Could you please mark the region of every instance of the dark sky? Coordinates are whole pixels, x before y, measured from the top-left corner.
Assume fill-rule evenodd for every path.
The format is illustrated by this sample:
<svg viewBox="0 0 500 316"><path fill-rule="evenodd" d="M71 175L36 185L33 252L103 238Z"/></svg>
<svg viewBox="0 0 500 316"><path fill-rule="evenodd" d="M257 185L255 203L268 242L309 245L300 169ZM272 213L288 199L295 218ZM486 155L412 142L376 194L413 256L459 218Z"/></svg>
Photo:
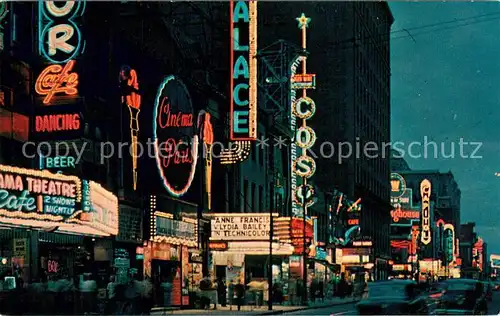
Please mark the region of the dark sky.
<svg viewBox="0 0 500 316"><path fill-rule="evenodd" d="M438 158L434 158L434 149L429 145L426 159L424 149L414 145L412 153L413 159L407 151L404 157L412 169L438 169L442 171L452 170L462 192L461 209L461 222L476 221L476 230L488 244L488 253L500 253L500 210L498 204L500 189L500 178L493 175L500 170L500 105L500 3L496 2L391 2L390 6L395 18L391 43L392 90L391 111L391 134L392 142L404 141L406 150L411 142L436 141L438 148ZM463 144L463 156L460 152L460 137L465 142L481 142L481 146L473 159L471 155L477 145ZM446 156L451 155L453 143L456 149L453 158L444 158L439 147L444 146ZM432 27L421 28L432 24L439 24ZM401 29L409 30L411 38L406 31Z"/></svg>

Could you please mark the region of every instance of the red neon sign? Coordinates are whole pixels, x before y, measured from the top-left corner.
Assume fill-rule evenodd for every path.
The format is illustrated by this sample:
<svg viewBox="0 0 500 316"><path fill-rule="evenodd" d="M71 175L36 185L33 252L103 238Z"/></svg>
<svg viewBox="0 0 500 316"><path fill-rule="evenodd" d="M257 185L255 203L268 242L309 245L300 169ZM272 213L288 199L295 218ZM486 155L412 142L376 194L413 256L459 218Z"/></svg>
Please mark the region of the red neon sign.
<svg viewBox="0 0 500 316"><path fill-rule="evenodd" d="M420 212L418 211L410 211L398 209L390 212L392 218L394 222L398 222L401 219L419 219L420 217Z"/></svg>
<svg viewBox="0 0 500 316"><path fill-rule="evenodd" d="M57 273L59 270L59 265L57 261L52 260L48 260L48 270L47 268L48 273Z"/></svg>
<svg viewBox="0 0 500 316"><path fill-rule="evenodd" d="M45 96L43 103L48 105L56 94L63 93L67 95L74 95L78 94L78 88L79 78L76 72L71 73L75 63L75 60L71 60L63 67L59 64L47 66L40 74L35 84L35 91L41 96Z"/></svg>
<svg viewBox="0 0 500 316"><path fill-rule="evenodd" d="M348 221L348 225L359 225L359 219L349 219Z"/></svg>
<svg viewBox="0 0 500 316"><path fill-rule="evenodd" d="M79 130L81 126L80 115L78 114L57 114L53 115L44 115L35 117L35 132L46 132L69 131L74 131Z"/></svg>

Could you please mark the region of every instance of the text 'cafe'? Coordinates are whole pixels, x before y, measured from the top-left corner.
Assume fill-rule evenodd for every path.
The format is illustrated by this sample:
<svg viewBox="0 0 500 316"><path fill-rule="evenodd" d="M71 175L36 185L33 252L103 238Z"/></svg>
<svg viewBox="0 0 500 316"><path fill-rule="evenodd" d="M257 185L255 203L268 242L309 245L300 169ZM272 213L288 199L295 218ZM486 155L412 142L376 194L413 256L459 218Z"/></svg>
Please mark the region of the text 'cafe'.
<svg viewBox="0 0 500 316"><path fill-rule="evenodd" d="M79 270L88 268L89 260L83 254L85 250L94 254L94 244L90 241L116 235L118 231L118 198L96 182L83 180L75 176L57 174L44 170L36 170L0 165L0 241L2 245L0 252L3 264L0 269L18 269L26 282L38 274L39 269L43 269L49 273L66 273L73 277L84 272Z"/></svg>

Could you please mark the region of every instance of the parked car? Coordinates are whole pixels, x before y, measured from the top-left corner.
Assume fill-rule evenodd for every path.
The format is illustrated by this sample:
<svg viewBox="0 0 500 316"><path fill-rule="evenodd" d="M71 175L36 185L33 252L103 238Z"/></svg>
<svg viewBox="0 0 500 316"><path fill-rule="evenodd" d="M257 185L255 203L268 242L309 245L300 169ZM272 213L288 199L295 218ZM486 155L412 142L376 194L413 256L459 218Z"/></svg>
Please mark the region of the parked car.
<svg viewBox="0 0 500 316"><path fill-rule="evenodd" d="M428 308L425 297L421 295L416 283L411 280L390 280L388 281L379 281L368 284L368 293L366 299L357 304L357 310L360 315L372 315L376 314L391 315L401 314L410 315L428 315Z"/></svg>
<svg viewBox="0 0 500 316"><path fill-rule="evenodd" d="M484 285L481 281L470 279L451 279L443 282L444 290L445 291L441 298L435 313L437 314L458 315L487 314L488 310L487 301L485 293Z"/></svg>

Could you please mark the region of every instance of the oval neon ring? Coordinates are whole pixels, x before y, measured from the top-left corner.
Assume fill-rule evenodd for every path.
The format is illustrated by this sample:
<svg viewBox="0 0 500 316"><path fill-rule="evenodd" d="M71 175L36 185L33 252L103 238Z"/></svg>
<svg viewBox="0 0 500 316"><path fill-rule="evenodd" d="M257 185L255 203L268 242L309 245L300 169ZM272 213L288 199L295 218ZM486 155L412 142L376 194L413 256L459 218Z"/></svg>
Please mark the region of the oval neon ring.
<svg viewBox="0 0 500 316"><path fill-rule="evenodd" d="M189 176L184 187L179 189L174 188L169 182L164 173L162 166L162 158L160 154L159 142L157 132L157 119L158 109L160 105L160 100L163 91L165 87L170 81L174 80L178 80L187 95L189 96L188 90L184 84L174 76L170 75L164 79L158 90L155 100L153 115L153 137L155 153L156 163L158 171L162 179L163 184L166 190L175 197L179 197L185 194L189 189L193 181L196 169L198 154L198 136L194 135L192 139L193 141L191 149L191 154L193 159Z"/></svg>

